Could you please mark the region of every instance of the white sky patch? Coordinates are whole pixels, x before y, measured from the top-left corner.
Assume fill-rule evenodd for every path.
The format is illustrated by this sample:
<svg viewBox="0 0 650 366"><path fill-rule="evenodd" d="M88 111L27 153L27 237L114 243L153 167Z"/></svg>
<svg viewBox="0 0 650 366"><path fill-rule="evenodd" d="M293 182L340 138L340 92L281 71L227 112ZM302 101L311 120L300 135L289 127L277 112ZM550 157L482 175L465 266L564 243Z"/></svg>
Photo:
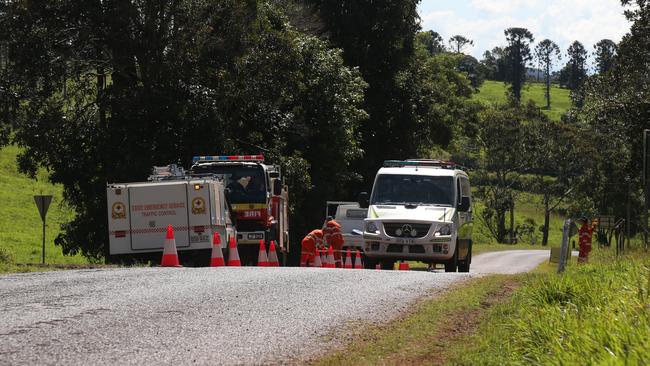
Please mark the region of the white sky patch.
<svg viewBox="0 0 650 366"><path fill-rule="evenodd" d="M474 40L474 46L464 51L481 60L483 52L497 46L506 45L504 30L511 27L523 27L529 29L535 37L535 44L548 37L559 45L565 58L566 50L574 40L580 41L591 54L594 50L593 45L602 39L609 38L618 43L624 34L628 32L630 25L623 15L623 8L617 0L457 0L423 0L419 7L422 29L438 31L444 39L446 43L451 36L459 34Z"/></svg>

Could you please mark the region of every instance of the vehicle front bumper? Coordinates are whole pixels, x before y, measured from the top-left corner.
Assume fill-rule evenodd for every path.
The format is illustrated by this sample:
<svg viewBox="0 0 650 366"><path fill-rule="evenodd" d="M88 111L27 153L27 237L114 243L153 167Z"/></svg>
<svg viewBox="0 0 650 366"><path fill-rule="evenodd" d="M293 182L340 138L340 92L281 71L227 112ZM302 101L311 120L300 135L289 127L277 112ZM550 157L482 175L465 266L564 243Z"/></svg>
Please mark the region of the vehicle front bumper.
<svg viewBox="0 0 650 366"><path fill-rule="evenodd" d="M434 235L434 225L438 223L431 223L432 227L426 235L420 238L407 238L388 236L384 230L383 225L378 224L379 233L373 233L364 231L363 235L364 241L364 251L367 257L378 259L393 259L416 260L426 262L440 262L448 260L452 257L456 248L456 234L440 236Z"/></svg>

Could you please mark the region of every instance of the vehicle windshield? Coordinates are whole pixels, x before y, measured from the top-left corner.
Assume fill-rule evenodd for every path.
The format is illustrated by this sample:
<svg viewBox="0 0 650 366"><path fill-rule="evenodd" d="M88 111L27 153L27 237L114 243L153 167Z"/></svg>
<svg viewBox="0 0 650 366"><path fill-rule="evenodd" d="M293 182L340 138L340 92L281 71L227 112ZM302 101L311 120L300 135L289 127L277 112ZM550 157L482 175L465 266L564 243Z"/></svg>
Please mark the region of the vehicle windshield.
<svg viewBox="0 0 650 366"><path fill-rule="evenodd" d="M267 193L266 188L266 181L264 171L262 167L258 165L198 165L193 168L194 174L214 174L222 178L226 185L228 197L231 203L255 203L266 202Z"/></svg>
<svg viewBox="0 0 650 366"><path fill-rule="evenodd" d="M370 203L374 205L379 204L401 204L434 205L453 206L454 200L454 192L453 177L447 176L396 175L383 174L378 176L373 191Z"/></svg>

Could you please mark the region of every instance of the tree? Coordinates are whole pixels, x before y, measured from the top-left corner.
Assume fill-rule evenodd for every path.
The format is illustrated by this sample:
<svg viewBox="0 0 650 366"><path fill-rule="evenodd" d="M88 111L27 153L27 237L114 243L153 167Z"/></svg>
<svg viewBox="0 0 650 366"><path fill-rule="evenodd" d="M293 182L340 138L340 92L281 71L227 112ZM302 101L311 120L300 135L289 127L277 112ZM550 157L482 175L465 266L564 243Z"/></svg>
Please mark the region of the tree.
<svg viewBox="0 0 650 366"><path fill-rule="evenodd" d="M561 55L559 47L552 41L548 39L545 39L538 44L535 49L535 55L539 63L543 66L544 70L545 79L546 85L546 109L550 109L551 104L550 95L550 90L551 70L553 63L554 59L560 59Z"/></svg>
<svg viewBox="0 0 650 366"><path fill-rule="evenodd" d="M292 31L278 6L259 6L257 2L236 0L196 2L179 0L160 4L145 2L11 2L0 17L2 39L7 41L11 61L8 68L11 92L0 95L5 100L21 106L15 117L15 142L25 148L19 159L20 170L34 175L39 166L47 168L52 182L63 184L65 200L75 209L76 215L55 241L66 254L80 253L96 260L102 257L106 242L105 183L140 180L147 176L152 165L190 161L192 155L216 153L250 153L252 148L265 151L267 158L280 163L292 189L294 220L299 230L321 219L317 213L325 198L342 189L353 176L349 164L362 153L357 141L359 124L368 116L360 107L366 85L358 71L345 66L341 52L323 41Z"/></svg>
<svg viewBox="0 0 650 366"><path fill-rule="evenodd" d="M451 49L457 53L462 53L463 49L467 46L473 46L473 41L461 35L453 35L449 40L449 44Z"/></svg>
<svg viewBox="0 0 650 366"><path fill-rule="evenodd" d="M608 72L612 68L614 64L617 51L617 45L611 40L607 39L603 39L594 45L595 51L594 53L596 65L596 73L601 74Z"/></svg>
<svg viewBox="0 0 650 366"><path fill-rule="evenodd" d="M429 55L434 55L442 53L446 51L443 38L436 32L432 30L422 32L418 32L416 36L416 43L422 47L427 51Z"/></svg>
<svg viewBox="0 0 650 366"><path fill-rule="evenodd" d="M485 80L485 76L487 72L484 66L480 62L470 55L466 55L460 54L462 56L459 58L458 69L459 71L466 75L466 77L470 80L472 87L476 90L478 90Z"/></svg>
<svg viewBox="0 0 650 366"><path fill-rule="evenodd" d="M589 150L590 140L585 138L576 127L569 125L552 121L531 103L526 110L526 123L524 127L525 143L530 147L528 151L528 170L532 177L529 182L528 189L541 195L544 208L544 223L542 227L542 245L548 245L550 213L569 197L579 191L576 186L591 162L592 151Z"/></svg>
<svg viewBox="0 0 650 366"><path fill-rule="evenodd" d="M506 53L504 48L500 47L496 47L491 50L485 51L481 63L484 67L486 71L486 78L490 80L505 81L506 70L507 68Z"/></svg>
<svg viewBox="0 0 650 366"><path fill-rule="evenodd" d="M497 107L488 108L479 114L481 123L477 141L482 151L482 158L479 169L476 174L476 180L483 182L477 189L477 196L483 200L486 208L478 215L497 242L504 243L508 232L506 228L506 215L510 211L511 219L511 235L514 228L514 215L515 193L512 187L516 184L521 173L526 168L527 146L524 142L523 125L523 114L518 106L512 107Z"/></svg>
<svg viewBox="0 0 650 366"><path fill-rule="evenodd" d="M506 48L507 71L506 76L506 80L510 85L509 91L514 102L519 104L521 100L521 91L526 79L526 70L528 62L532 61L532 56L530 46L534 39L531 32L524 28L510 28L504 31L508 44Z"/></svg>
<svg viewBox="0 0 650 366"><path fill-rule="evenodd" d="M584 97L581 88L587 77L586 60L588 53L580 41L574 41L567 50L568 61L566 67L566 72L567 86L571 91L572 98L577 106L581 106Z"/></svg>

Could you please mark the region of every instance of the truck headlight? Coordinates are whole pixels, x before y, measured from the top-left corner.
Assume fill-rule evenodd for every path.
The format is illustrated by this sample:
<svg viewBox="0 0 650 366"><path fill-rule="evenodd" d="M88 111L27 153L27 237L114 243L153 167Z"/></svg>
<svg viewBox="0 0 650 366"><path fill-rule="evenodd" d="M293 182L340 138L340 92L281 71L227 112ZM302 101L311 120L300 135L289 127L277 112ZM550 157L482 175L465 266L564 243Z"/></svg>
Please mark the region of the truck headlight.
<svg viewBox="0 0 650 366"><path fill-rule="evenodd" d="M451 235L452 229L452 228L451 224L443 224L438 228L434 234L434 236L446 236Z"/></svg>
<svg viewBox="0 0 650 366"><path fill-rule="evenodd" d="M368 222L366 225L366 232L374 233L378 233L379 230L374 222Z"/></svg>

